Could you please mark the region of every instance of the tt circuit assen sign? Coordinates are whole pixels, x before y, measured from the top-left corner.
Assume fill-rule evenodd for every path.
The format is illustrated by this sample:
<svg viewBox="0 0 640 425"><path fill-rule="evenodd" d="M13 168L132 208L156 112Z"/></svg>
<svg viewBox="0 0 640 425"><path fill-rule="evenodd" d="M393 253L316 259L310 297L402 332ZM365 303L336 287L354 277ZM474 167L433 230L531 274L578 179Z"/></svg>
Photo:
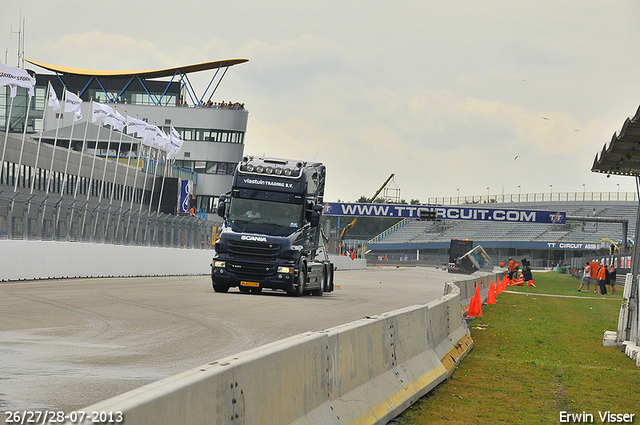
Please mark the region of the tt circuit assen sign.
<svg viewBox="0 0 640 425"><path fill-rule="evenodd" d="M565 224L566 212L511 209L472 208L461 206L450 207L438 206L428 206L385 204L343 203L324 203L323 215L336 216L347 216L393 218L420 218L420 211L436 211L436 219L489 221L531 223Z"/></svg>

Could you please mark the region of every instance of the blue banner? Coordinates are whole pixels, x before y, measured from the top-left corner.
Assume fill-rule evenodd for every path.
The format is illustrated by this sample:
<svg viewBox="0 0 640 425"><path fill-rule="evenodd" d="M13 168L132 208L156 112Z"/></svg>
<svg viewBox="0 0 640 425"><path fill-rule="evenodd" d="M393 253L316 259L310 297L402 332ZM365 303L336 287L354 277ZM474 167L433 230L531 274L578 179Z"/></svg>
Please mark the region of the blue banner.
<svg viewBox="0 0 640 425"><path fill-rule="evenodd" d="M427 206L396 204L335 203L334 203L324 203L323 215L339 216L394 218L419 218L420 210L429 211L435 211L437 219L486 221L532 223L565 224L566 212L511 209L472 208L461 206L446 207L442 206Z"/></svg>
<svg viewBox="0 0 640 425"><path fill-rule="evenodd" d="M180 180L180 190L179 209L178 213L184 213L189 212L190 202L190 180Z"/></svg>

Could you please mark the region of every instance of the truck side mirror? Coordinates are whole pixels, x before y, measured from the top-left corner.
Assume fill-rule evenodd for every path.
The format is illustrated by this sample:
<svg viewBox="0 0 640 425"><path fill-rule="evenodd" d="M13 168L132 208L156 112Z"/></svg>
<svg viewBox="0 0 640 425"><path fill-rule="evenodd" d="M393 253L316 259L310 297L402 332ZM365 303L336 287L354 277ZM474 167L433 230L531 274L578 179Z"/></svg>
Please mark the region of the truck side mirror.
<svg viewBox="0 0 640 425"><path fill-rule="evenodd" d="M225 214L225 205L226 197L225 195L221 195L219 198L217 209L217 213L220 217L224 218Z"/></svg>
<svg viewBox="0 0 640 425"><path fill-rule="evenodd" d="M315 205L311 214L311 218L310 222L312 227L316 227L319 226L321 214L323 207L322 205L318 204L316 205Z"/></svg>

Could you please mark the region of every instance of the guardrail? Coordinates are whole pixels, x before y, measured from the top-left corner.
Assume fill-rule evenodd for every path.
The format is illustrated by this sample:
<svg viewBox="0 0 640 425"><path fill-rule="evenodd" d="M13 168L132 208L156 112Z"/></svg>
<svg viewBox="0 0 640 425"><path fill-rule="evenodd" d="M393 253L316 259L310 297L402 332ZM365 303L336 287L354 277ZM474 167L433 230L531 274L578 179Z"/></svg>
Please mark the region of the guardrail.
<svg viewBox="0 0 640 425"><path fill-rule="evenodd" d="M427 304L414 306L363 319L319 332L308 332L222 359L148 385L85 408L81 412L121 412L127 425L146 424L245 424L381 424L389 421L452 374L456 366L472 348L473 343L461 311L461 301L465 300L477 278L447 283L442 297ZM482 280L495 280L498 274L488 274ZM80 421L73 423L89 423L90 418Z"/></svg>

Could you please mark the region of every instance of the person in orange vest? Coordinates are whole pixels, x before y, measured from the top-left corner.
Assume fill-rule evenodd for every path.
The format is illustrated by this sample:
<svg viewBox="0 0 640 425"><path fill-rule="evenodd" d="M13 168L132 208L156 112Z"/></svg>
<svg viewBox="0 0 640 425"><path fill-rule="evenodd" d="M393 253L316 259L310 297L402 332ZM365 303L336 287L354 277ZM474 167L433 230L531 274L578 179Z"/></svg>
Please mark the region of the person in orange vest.
<svg viewBox="0 0 640 425"><path fill-rule="evenodd" d="M606 273L605 268L603 262L599 263L600 266L598 270L597 276L598 282L598 286L600 289L600 294L604 295L607 293L605 283ZM594 291L594 294L598 292L596 287L596 291Z"/></svg>
<svg viewBox="0 0 640 425"><path fill-rule="evenodd" d="M513 257L509 257L508 270L508 279L512 280L514 276L515 264L512 258Z"/></svg>

